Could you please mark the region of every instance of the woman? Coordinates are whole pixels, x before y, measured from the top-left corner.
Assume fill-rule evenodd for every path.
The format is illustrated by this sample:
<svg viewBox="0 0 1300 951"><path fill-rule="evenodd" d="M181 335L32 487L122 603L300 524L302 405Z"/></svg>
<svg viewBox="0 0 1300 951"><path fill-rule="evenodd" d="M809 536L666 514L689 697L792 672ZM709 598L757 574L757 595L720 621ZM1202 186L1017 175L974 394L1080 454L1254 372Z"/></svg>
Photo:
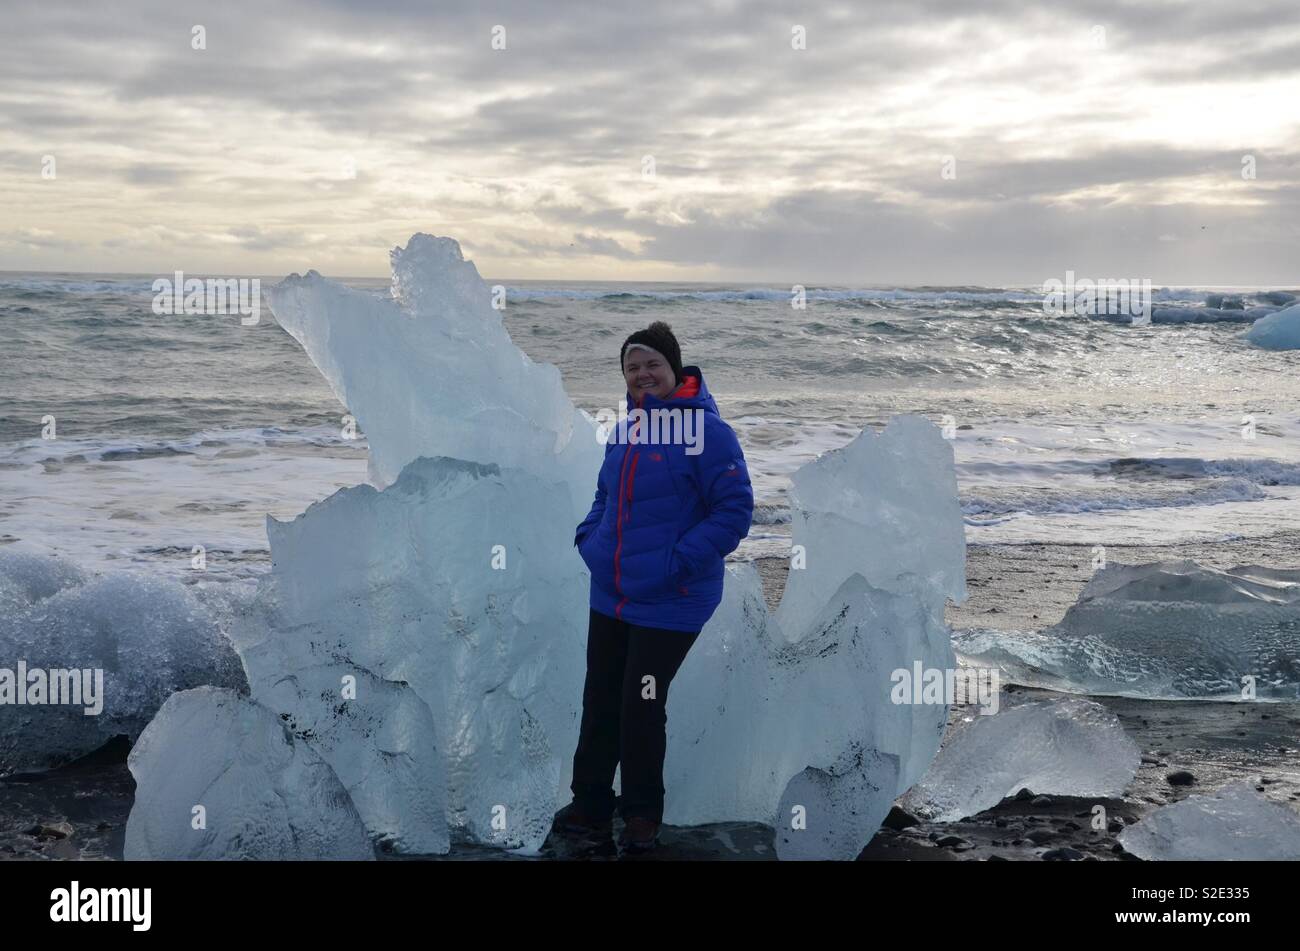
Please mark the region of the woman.
<svg viewBox="0 0 1300 951"><path fill-rule="evenodd" d="M566 834L609 833L616 800L612 788L616 766L621 765L622 848L642 852L655 846L663 812L667 693L670 682L723 595L724 559L750 530L754 498L743 454L733 430L721 419L698 366L682 367L679 345L668 324L658 321L626 338L620 356L630 415L608 439L593 506L576 531L575 544L591 573L587 666L580 735L573 763L572 802L556 815L555 829Z"/></svg>

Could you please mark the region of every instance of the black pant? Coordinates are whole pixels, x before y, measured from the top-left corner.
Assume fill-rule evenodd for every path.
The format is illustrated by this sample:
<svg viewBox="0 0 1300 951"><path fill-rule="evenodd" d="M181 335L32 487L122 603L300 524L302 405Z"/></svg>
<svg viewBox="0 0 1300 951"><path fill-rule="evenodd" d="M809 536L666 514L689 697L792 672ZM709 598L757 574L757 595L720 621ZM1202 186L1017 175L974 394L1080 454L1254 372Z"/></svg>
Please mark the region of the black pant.
<svg viewBox="0 0 1300 951"><path fill-rule="evenodd" d="M587 647L587 666L579 742L574 756L572 790L576 802L589 812L602 816L612 815L615 799L612 787L616 767L621 764L622 803L619 810L624 820L636 815L662 822L664 797L663 772L666 744L666 704L669 685L699 633L644 627L615 619L591 609Z"/></svg>

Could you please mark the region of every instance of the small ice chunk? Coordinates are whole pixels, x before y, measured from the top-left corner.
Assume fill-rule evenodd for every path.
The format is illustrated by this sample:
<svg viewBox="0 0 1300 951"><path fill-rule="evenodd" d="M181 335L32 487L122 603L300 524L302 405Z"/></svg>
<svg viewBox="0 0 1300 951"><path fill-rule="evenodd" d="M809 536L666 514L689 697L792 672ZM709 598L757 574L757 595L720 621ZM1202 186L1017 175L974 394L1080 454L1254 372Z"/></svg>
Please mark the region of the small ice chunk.
<svg viewBox="0 0 1300 951"><path fill-rule="evenodd" d="M1097 572L1059 624L1040 632L976 630L961 633L953 639L956 652L969 664L1000 667L1005 678L1018 683L1081 693L1120 695L1154 699L1210 698L1223 699L1300 699L1300 571L1252 566L1217 569L1182 560L1129 566L1113 563Z"/></svg>
<svg viewBox="0 0 1300 951"><path fill-rule="evenodd" d="M910 808L937 821L952 821L977 814L1025 787L1038 794L1084 797L1118 797L1131 782L1140 764L1140 751L1125 733L1116 716L1099 703L1078 699L1026 702L992 715L977 715L953 731L925 776L905 798Z"/></svg>
<svg viewBox="0 0 1300 951"><path fill-rule="evenodd" d="M1245 323L1255 319L1246 310L1226 308L1178 306L1180 307L1157 307L1152 310L1151 321L1155 324L1198 323L1215 323L1224 322Z"/></svg>
<svg viewBox="0 0 1300 951"><path fill-rule="evenodd" d="M127 860L245 859L258 860L374 859L374 851L361 818L336 774L270 710L226 688L202 687L173 694L140 736L127 761L138 787L126 828L124 856Z"/></svg>
<svg viewBox="0 0 1300 951"><path fill-rule="evenodd" d="M775 828L775 845L779 860L853 860L874 836L893 803L898 782L899 757L868 750L855 751L846 756L830 771L809 767L792 778L781 798Z"/></svg>
<svg viewBox="0 0 1300 951"><path fill-rule="evenodd" d="M52 768L91 752L119 733L134 739L172 691L209 684L238 688L244 685L243 670L232 646L205 607L179 582L143 573L119 571L88 579L59 559L5 552L0 553L0 590L7 591L9 608L0 612L0 693L14 692L0 708L0 774ZM17 704L16 691L25 689L30 700L32 686L42 680L50 685L40 703ZM21 661L28 684L17 683ZM61 702L55 703L53 685L57 680Z"/></svg>
<svg viewBox="0 0 1300 951"><path fill-rule="evenodd" d="M1218 861L1251 860L1300 861L1300 814L1283 805L1271 802L1260 795L1247 783L1235 783L1209 795L1192 795L1181 801L1161 807L1119 834L1118 840L1128 852L1145 860L1195 860Z"/></svg>
<svg viewBox="0 0 1300 951"><path fill-rule="evenodd" d="M1242 310L1246 307L1242 298L1237 296L1221 294L1208 294L1205 299L1205 305L1210 308L1232 310Z"/></svg>
<svg viewBox="0 0 1300 951"><path fill-rule="evenodd" d="M1276 350L1300 349L1300 303L1279 311L1257 319L1243 336L1249 343L1265 349Z"/></svg>
<svg viewBox="0 0 1300 951"><path fill-rule="evenodd" d="M52 596L62 590L84 583L86 577L72 562L56 556L6 548L0 550L0 616L31 606L35 602Z"/></svg>

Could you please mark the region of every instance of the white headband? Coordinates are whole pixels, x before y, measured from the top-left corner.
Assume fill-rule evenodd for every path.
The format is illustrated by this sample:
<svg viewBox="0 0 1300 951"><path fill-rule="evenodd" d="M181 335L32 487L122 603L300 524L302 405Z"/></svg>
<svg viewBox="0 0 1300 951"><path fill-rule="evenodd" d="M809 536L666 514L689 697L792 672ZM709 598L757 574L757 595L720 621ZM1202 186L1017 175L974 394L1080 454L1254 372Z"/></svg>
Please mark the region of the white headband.
<svg viewBox="0 0 1300 951"><path fill-rule="evenodd" d="M646 345L639 343L633 343L628 346L624 354L624 358L626 356L626 352L638 348L646 350L651 353L659 356L667 362L666 357L658 351Z"/></svg>

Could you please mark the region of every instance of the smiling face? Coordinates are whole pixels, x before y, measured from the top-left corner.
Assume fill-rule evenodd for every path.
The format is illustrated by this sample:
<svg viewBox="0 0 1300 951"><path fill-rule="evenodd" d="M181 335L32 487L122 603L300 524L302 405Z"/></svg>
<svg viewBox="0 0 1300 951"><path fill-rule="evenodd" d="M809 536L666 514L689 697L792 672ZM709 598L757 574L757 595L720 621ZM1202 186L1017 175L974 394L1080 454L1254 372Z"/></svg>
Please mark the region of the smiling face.
<svg viewBox="0 0 1300 951"><path fill-rule="evenodd" d="M672 368L666 359L656 351L636 346L628 347L623 359L624 373L627 390L635 401L640 402L642 396L649 392L659 399L664 399L676 388L677 384Z"/></svg>

